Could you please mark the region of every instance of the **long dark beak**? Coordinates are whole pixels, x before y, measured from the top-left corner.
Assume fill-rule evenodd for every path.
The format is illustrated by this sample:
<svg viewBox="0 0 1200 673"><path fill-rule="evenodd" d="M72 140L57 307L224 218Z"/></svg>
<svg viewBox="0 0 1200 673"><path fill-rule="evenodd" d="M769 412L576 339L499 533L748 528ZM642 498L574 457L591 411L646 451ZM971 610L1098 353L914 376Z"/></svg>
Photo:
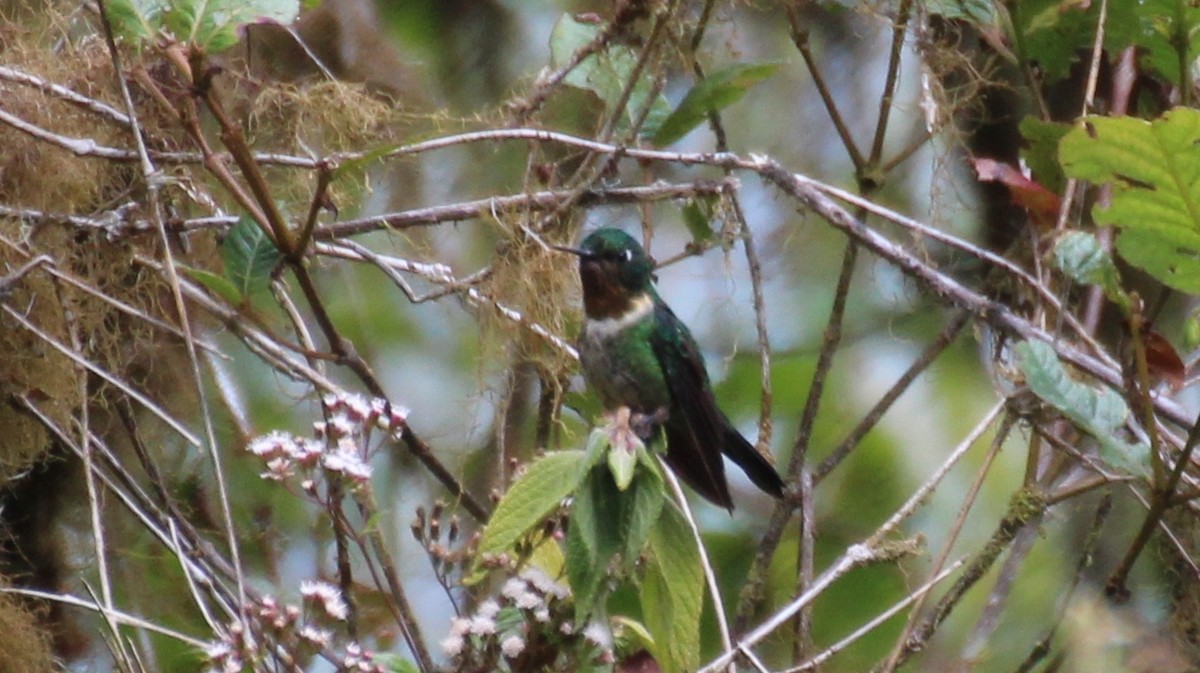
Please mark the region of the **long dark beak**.
<svg viewBox="0 0 1200 673"><path fill-rule="evenodd" d="M575 255L583 259L592 259L596 257L595 253L581 249L557 244L550 244L551 247L557 250Z"/></svg>

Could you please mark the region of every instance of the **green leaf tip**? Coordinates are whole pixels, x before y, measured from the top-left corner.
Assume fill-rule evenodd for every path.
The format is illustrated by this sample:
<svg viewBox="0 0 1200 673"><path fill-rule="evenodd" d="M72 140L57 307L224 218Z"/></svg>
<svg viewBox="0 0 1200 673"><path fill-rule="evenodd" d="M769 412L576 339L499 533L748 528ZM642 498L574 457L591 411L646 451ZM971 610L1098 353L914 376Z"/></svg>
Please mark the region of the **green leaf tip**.
<svg viewBox="0 0 1200 673"><path fill-rule="evenodd" d="M668 145L680 139L707 119L709 114L720 110L740 100L751 87L772 75L779 66L774 63L734 65L713 73L697 84L689 91L679 105L662 123L652 137L653 144L660 146Z"/></svg>

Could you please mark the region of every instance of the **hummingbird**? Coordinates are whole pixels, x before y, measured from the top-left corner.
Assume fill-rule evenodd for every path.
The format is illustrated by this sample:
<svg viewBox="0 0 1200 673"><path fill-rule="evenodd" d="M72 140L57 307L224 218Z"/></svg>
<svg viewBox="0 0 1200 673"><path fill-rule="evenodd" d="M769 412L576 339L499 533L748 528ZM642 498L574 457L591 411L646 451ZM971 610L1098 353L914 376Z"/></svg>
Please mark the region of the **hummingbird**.
<svg viewBox="0 0 1200 673"><path fill-rule="evenodd" d="M586 319L577 343L582 371L587 386L599 397L607 413L623 407L663 427L667 440L666 463L687 483L705 499L731 511L733 505L725 475L722 453L742 468L756 487L777 498L782 497L785 485L770 461L738 432L717 405L700 351L688 328L660 298L654 286L653 263L637 240L616 228L601 228L588 235L577 248L554 246L578 256Z"/></svg>

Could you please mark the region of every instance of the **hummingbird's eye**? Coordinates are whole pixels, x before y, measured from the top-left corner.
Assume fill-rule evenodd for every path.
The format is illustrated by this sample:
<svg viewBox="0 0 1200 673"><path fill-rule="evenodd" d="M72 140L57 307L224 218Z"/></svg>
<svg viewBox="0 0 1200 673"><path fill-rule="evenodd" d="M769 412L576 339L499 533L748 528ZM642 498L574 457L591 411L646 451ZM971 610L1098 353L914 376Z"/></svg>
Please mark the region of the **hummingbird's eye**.
<svg viewBox="0 0 1200 673"><path fill-rule="evenodd" d="M622 254L623 261L628 262L632 261L633 253L631 249L625 249Z"/></svg>

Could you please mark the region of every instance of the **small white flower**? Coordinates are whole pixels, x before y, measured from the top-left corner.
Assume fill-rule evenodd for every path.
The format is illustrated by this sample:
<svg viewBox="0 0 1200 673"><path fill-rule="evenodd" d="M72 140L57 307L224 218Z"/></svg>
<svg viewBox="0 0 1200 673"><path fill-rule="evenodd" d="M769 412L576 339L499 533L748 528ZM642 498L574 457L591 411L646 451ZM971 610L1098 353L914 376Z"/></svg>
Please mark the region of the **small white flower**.
<svg viewBox="0 0 1200 673"><path fill-rule="evenodd" d="M366 398L358 394L349 394L344 397L343 405L350 420L360 423L370 415L372 407Z"/></svg>
<svg viewBox="0 0 1200 673"><path fill-rule="evenodd" d="M339 588L327 582L313 581L306 581L301 583L301 593L304 598L321 604L323 610L328 616L340 621L346 620L349 615L348 607Z"/></svg>
<svg viewBox="0 0 1200 673"><path fill-rule="evenodd" d="M573 622L569 621L565 621L560 625L559 630L563 635L569 636L574 634L575 630Z"/></svg>
<svg viewBox="0 0 1200 673"><path fill-rule="evenodd" d="M293 473L292 468L293 464L291 460L283 456L277 456L270 459L267 463L267 471L260 474L260 478L277 481L283 481Z"/></svg>
<svg viewBox="0 0 1200 673"><path fill-rule="evenodd" d="M494 618L500 610L499 604L493 599L488 599L479 605L477 611L478 615L489 618Z"/></svg>
<svg viewBox="0 0 1200 673"><path fill-rule="evenodd" d="M294 446L294 450L291 455L294 460L307 467L312 467L316 465L325 451L325 442L312 439L307 439L301 442L297 442Z"/></svg>
<svg viewBox="0 0 1200 673"><path fill-rule="evenodd" d="M205 646L205 654L208 659L214 661L223 659L232 653L232 646L227 641L216 641Z"/></svg>
<svg viewBox="0 0 1200 673"><path fill-rule="evenodd" d="M463 637L452 633L440 641L440 647L445 654L450 657L457 657L462 653L465 643Z"/></svg>
<svg viewBox="0 0 1200 673"><path fill-rule="evenodd" d="M451 620L450 634L460 636L469 632L472 623L470 619L456 617Z"/></svg>
<svg viewBox="0 0 1200 673"><path fill-rule="evenodd" d="M531 591L527 591L520 594L514 598L515 605L523 609L535 609L544 605L542 598L539 594Z"/></svg>
<svg viewBox="0 0 1200 673"><path fill-rule="evenodd" d="M523 639L516 635L512 635L504 639L501 643L501 650L506 657L513 658L517 657L524 650L525 644Z"/></svg>
<svg viewBox="0 0 1200 673"><path fill-rule="evenodd" d="M266 435L256 438L247 446L247 450L257 456L264 458L269 458L289 453L290 447L296 443L296 439L287 433L279 431L272 431Z"/></svg>
<svg viewBox="0 0 1200 673"><path fill-rule="evenodd" d="M310 625L305 625L299 633L299 637L317 647L322 648L328 647L332 641L333 635L331 631L324 629L320 629Z"/></svg>
<svg viewBox="0 0 1200 673"><path fill-rule="evenodd" d="M372 473L372 468L361 457L351 441L345 442L339 441L338 447L331 452L325 454L322 458L322 466L329 471L342 474L359 483L364 483L369 480Z"/></svg>
<svg viewBox="0 0 1200 673"><path fill-rule="evenodd" d="M353 421L344 413L338 413L332 417L327 426L327 432L331 437L339 439L345 438L354 433L358 428L358 424Z"/></svg>
<svg viewBox="0 0 1200 673"><path fill-rule="evenodd" d="M599 646L607 649L612 647L612 635L610 630L604 623L597 621L593 621L588 624L583 631L583 635L586 639Z"/></svg>
<svg viewBox="0 0 1200 673"><path fill-rule="evenodd" d="M526 582L519 578L509 578L501 588L501 595L515 601L517 597L528 591L528 586Z"/></svg>
<svg viewBox="0 0 1200 673"><path fill-rule="evenodd" d="M542 570L535 567L527 567L520 573L520 577L528 582L532 585L539 591L548 596L553 596L561 600L570 595L569 588L565 585L557 582Z"/></svg>
<svg viewBox="0 0 1200 673"><path fill-rule="evenodd" d="M493 619L476 615L471 621L470 628L470 633L481 636L494 634L496 630L496 624Z"/></svg>
<svg viewBox="0 0 1200 673"><path fill-rule="evenodd" d="M550 619L550 614L549 609L545 607L541 607L534 611L534 616L535 620L541 623L547 623Z"/></svg>

